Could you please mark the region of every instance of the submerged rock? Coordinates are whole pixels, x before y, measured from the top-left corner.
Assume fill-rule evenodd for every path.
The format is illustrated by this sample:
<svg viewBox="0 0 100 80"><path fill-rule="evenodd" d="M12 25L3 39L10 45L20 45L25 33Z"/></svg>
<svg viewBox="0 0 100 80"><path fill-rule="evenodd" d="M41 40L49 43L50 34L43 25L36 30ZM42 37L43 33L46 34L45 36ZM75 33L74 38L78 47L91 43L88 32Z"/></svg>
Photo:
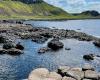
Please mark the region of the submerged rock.
<svg viewBox="0 0 100 80"><path fill-rule="evenodd" d="M65 48L65 50L71 50L71 48Z"/></svg>
<svg viewBox="0 0 100 80"><path fill-rule="evenodd" d="M58 40L54 39L49 42L48 43L48 47L52 49L53 50L58 50L62 48L63 48L64 44Z"/></svg>
<svg viewBox="0 0 100 80"><path fill-rule="evenodd" d="M40 49L39 48L38 53L44 53L51 50L51 49L47 47L44 47Z"/></svg>

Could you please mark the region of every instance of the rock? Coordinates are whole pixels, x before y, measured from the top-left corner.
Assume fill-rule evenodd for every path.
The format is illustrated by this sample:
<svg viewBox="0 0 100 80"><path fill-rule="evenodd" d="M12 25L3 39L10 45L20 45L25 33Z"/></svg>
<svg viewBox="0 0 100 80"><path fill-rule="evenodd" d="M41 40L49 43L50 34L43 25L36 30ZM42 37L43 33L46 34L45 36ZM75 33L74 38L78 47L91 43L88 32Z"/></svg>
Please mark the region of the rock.
<svg viewBox="0 0 100 80"><path fill-rule="evenodd" d="M70 69L70 67L68 66L60 66L57 71L60 75L65 76L67 71L71 70Z"/></svg>
<svg viewBox="0 0 100 80"><path fill-rule="evenodd" d="M43 79L47 78L48 74L49 76L49 71L45 68L38 68L40 69L36 69L31 72L28 78L28 80L45 80Z"/></svg>
<svg viewBox="0 0 100 80"><path fill-rule="evenodd" d="M58 74L55 72L50 72L50 75L49 73L48 78L51 78L51 80L62 80L62 76Z"/></svg>
<svg viewBox="0 0 100 80"><path fill-rule="evenodd" d="M65 48L65 50L71 50L71 48Z"/></svg>
<svg viewBox="0 0 100 80"><path fill-rule="evenodd" d="M49 39L46 37L44 37L40 35L31 39L33 40L31 41L38 43L43 43Z"/></svg>
<svg viewBox="0 0 100 80"><path fill-rule="evenodd" d="M63 77L63 79L61 80L77 80L71 77Z"/></svg>
<svg viewBox="0 0 100 80"><path fill-rule="evenodd" d="M13 43L9 42L8 43L4 43L3 48L4 49L10 49L15 47L15 45Z"/></svg>
<svg viewBox="0 0 100 80"><path fill-rule="evenodd" d="M49 42L48 43L48 47L52 49L53 50L58 50L62 48L63 48L64 44L58 40L54 39Z"/></svg>
<svg viewBox="0 0 100 80"><path fill-rule="evenodd" d="M84 55L83 58L86 60L91 61L89 60L94 60L94 55L92 54L86 54L88 55Z"/></svg>
<svg viewBox="0 0 100 80"><path fill-rule="evenodd" d="M82 69L82 71L90 70L94 71L95 69L89 64L85 64Z"/></svg>
<svg viewBox="0 0 100 80"><path fill-rule="evenodd" d="M24 50L24 48L20 43L19 41L18 45L17 43L15 48L20 50Z"/></svg>
<svg viewBox="0 0 100 80"><path fill-rule="evenodd" d="M45 47L44 47L40 49L39 48L38 53L44 53L51 50L49 49L51 48Z"/></svg>
<svg viewBox="0 0 100 80"><path fill-rule="evenodd" d="M96 46L99 47L100 47L100 41L96 41L92 43Z"/></svg>
<svg viewBox="0 0 100 80"><path fill-rule="evenodd" d="M69 70L68 72L67 70L66 76L71 77L77 80L82 80L80 79L84 78L84 72L82 71L75 71Z"/></svg>
<svg viewBox="0 0 100 80"><path fill-rule="evenodd" d="M88 70L86 71L85 72L85 78L94 80L98 80L98 74L94 71Z"/></svg>
<svg viewBox="0 0 100 80"><path fill-rule="evenodd" d="M0 37L0 43L6 43L7 41L5 37L1 36Z"/></svg>
<svg viewBox="0 0 100 80"><path fill-rule="evenodd" d="M7 50L7 54L14 55L19 55L23 53L22 51L14 48Z"/></svg>
<svg viewBox="0 0 100 80"><path fill-rule="evenodd" d="M8 51L4 49L0 49L0 54L6 54L7 52Z"/></svg>

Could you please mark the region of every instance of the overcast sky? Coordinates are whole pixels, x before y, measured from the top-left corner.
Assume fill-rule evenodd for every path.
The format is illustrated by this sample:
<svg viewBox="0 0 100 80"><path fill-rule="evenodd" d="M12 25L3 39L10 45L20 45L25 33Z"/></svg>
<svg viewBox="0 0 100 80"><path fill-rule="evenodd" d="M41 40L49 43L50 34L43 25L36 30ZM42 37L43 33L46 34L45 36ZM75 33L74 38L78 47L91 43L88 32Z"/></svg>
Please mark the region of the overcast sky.
<svg viewBox="0 0 100 80"><path fill-rule="evenodd" d="M81 11L92 10L96 10L100 12L100 0L43 0L47 2L48 2L48 3L62 8L68 12L72 13L83 12Z"/></svg>

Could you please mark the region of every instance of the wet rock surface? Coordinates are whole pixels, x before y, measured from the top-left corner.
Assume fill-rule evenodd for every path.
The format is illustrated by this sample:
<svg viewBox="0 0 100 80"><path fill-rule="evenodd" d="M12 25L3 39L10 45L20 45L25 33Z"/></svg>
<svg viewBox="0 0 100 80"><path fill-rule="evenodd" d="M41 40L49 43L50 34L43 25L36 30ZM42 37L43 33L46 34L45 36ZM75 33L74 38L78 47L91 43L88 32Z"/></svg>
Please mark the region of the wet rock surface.
<svg viewBox="0 0 100 80"><path fill-rule="evenodd" d="M45 68L40 68L33 70L30 74L28 78L28 80L35 80L35 79L39 80L43 79L41 80L100 80L99 76L99 72L98 74L95 70L90 69L92 68L94 68L90 65L88 63L88 68L84 70L83 69L78 67L76 68L71 67L67 66L63 66L59 67L60 68L56 71L58 72L50 72ZM62 77L62 74L66 74L64 75ZM89 66L90 66L92 67L90 68ZM85 65L86 67L86 64ZM43 72L45 73L42 73Z"/></svg>
<svg viewBox="0 0 100 80"><path fill-rule="evenodd" d="M84 55L83 58L86 60L91 61L89 60L94 60L94 55L92 54L86 54L88 55Z"/></svg>
<svg viewBox="0 0 100 80"><path fill-rule="evenodd" d="M55 51L60 49L64 47L64 44L58 40L56 39L54 39L49 42L48 43L48 47L52 49L52 50L56 50Z"/></svg>

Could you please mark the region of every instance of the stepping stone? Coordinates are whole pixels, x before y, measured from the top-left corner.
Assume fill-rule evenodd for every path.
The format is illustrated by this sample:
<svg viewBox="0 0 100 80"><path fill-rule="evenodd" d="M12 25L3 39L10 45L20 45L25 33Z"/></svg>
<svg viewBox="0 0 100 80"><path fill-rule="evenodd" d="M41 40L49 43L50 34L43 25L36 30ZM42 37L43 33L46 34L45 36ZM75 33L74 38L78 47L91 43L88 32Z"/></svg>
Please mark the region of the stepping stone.
<svg viewBox="0 0 100 80"><path fill-rule="evenodd" d="M90 70L94 71L94 68L89 64L85 64L82 69L83 71Z"/></svg>
<svg viewBox="0 0 100 80"><path fill-rule="evenodd" d="M71 70L67 72L66 75L67 76L74 78L78 80L82 80L80 79L84 78L84 72L80 71L73 71Z"/></svg>
<svg viewBox="0 0 100 80"><path fill-rule="evenodd" d="M98 80L98 75L95 71L87 70L85 73L85 78L89 79Z"/></svg>
<svg viewBox="0 0 100 80"><path fill-rule="evenodd" d="M61 80L76 80L76 79L69 77L63 77L63 79Z"/></svg>

